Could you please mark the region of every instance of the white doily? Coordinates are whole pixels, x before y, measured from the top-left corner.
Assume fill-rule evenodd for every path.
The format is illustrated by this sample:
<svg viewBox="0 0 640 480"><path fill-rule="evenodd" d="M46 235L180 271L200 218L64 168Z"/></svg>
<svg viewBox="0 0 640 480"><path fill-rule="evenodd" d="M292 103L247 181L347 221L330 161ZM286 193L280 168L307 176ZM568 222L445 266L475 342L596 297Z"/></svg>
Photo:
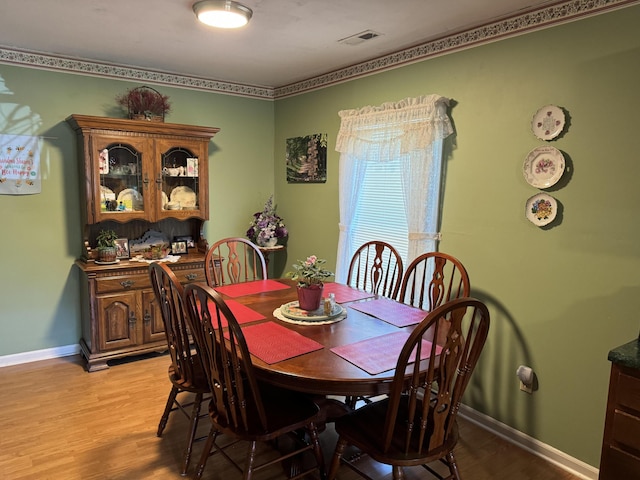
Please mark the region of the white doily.
<svg viewBox="0 0 640 480"><path fill-rule="evenodd" d="M135 262L153 263L156 262L169 262L173 263L177 262L180 258L180 256L178 255L168 255L167 257L160 259L154 260L142 258L144 257L142 255L131 258L130 261Z"/></svg>
<svg viewBox="0 0 640 480"><path fill-rule="evenodd" d="M336 323L342 320L347 317L347 312L346 307L341 314L336 317L326 320L317 321L297 320L292 319L284 316L281 312L281 308L276 308L273 312L273 316L278 319L285 322L295 324L308 326L313 325L322 325Z"/></svg>

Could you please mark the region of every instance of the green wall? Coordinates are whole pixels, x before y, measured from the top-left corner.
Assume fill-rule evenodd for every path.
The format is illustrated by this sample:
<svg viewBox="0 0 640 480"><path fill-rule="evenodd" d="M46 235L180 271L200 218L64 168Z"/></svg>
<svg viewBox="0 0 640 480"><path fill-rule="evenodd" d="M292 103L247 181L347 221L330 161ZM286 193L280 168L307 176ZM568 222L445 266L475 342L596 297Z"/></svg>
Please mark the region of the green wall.
<svg viewBox="0 0 640 480"><path fill-rule="evenodd" d="M42 126L35 134L43 137L42 163L43 177L41 194L25 196L0 195L2 231L0 238L0 302L2 306L0 317L0 356L77 344L80 336L79 275L73 264L81 252L82 227L80 223L78 161L75 134L65 120L72 113L102 116L122 117L116 106L115 95L141 84L0 65L0 75L11 94L0 94L0 111L10 110L15 115L27 106L42 118ZM166 87L156 87L163 93L169 95L173 108L167 118L169 122L220 127L220 131L210 143L210 221L205 223L205 235L210 241L227 236L243 235L254 212L260 208L273 190L274 102ZM0 118L0 129L12 120L6 115Z"/></svg>
<svg viewBox="0 0 640 480"><path fill-rule="evenodd" d="M466 404L595 467L599 464L609 372L608 351L637 337L640 324L634 303L640 293L640 235L638 178L640 171L638 123L640 72L640 7L634 7L451 54L276 102L275 181L279 209L291 231L288 246L289 261L314 253L335 263L338 234L338 156L334 147L339 124L338 111L434 93L453 99L451 113L456 132L446 146L446 176L443 205L440 250L458 256L468 268L474 295L489 303L492 314L491 335L467 395ZM529 150L548 143L563 151L569 168L555 188L547 190L561 205L559 218L550 227L537 228L524 217L526 199L540 191L525 182L521 169ZM322 132L329 133L328 183L317 185L286 184L284 164L284 139ZM529 125L539 106L557 104L568 111L569 126L561 137L549 143L536 139ZM538 376L539 390L532 395L521 392L515 372L520 363L532 366Z"/></svg>
<svg viewBox="0 0 640 480"><path fill-rule="evenodd" d="M636 180L640 172L638 123L640 72L640 6L622 10L440 57L275 102L165 87L157 88L170 96L175 108L166 121L220 127L210 146L210 219L205 228L209 241L225 236L244 234L252 215L275 190L277 207L291 231L287 251L272 258L272 276L284 273L296 259L315 254L335 265L338 230L338 156L334 149L339 123L338 111L436 92L452 99L451 114L457 133L447 141L441 250L459 257L469 269L473 293L491 305L492 333L467 395L468 405L591 465L598 466L608 381L607 351L636 337L639 327L634 300L640 293L638 222L634 221L640 200ZM44 141L42 194L27 196L0 195L2 231L0 238L0 356L76 344L79 337L79 277L72 264L81 251L76 141L64 119L71 113L116 116L114 96L139 83L0 65L0 75L13 95L0 95L0 103L24 105L41 116ZM537 228L524 218L525 200L539 191L525 182L521 168L528 151L542 144L530 131L530 121L537 108L550 103L566 108L570 122L565 134L550 143L564 152L569 169L557 186L549 191L562 205L560 217L550 228ZM324 132L329 134L328 178L326 184L287 184L284 159L286 138ZM519 364L531 365L538 374L539 390L531 396L519 391L515 370Z"/></svg>

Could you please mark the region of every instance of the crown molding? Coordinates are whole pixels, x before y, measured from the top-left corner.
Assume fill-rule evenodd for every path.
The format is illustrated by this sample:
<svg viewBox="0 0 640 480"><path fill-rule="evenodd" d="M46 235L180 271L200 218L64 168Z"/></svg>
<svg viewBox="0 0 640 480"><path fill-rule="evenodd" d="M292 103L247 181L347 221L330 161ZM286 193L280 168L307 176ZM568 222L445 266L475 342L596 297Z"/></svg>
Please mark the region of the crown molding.
<svg viewBox="0 0 640 480"><path fill-rule="evenodd" d="M64 57L45 53L0 46L0 63L84 75L132 81L219 93L223 94L272 100L293 96L384 71L465 49L588 17L638 4L640 0L573 0L559 3L438 39L390 54L298 82L275 88L254 86L125 66Z"/></svg>

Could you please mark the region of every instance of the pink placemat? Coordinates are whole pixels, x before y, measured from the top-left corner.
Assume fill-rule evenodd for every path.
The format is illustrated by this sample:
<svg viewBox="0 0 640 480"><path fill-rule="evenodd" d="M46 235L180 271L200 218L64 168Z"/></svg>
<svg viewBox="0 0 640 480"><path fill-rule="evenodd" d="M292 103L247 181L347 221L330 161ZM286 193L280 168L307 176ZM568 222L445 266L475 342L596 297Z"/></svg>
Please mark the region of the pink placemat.
<svg viewBox="0 0 640 480"><path fill-rule="evenodd" d="M321 344L285 327L274 322L268 322L246 326L242 328L248 348L251 354L257 357L266 363L271 364L278 362L324 348Z"/></svg>
<svg viewBox="0 0 640 480"><path fill-rule="evenodd" d="M399 327L404 327L420 323L428 314L428 312L414 307L385 298L378 298L380 299L371 300L364 302L360 302L348 306L351 308L366 313L393 325Z"/></svg>
<svg viewBox="0 0 640 480"><path fill-rule="evenodd" d="M259 293L291 288L290 286L276 281L267 279L268 280L262 280L240 283L218 287L214 287L218 292L232 298Z"/></svg>
<svg viewBox="0 0 640 480"><path fill-rule="evenodd" d="M355 289L343 284L332 282L324 284L323 296L327 298L330 293L334 293L336 298L336 303L342 303L349 302L366 298L374 297L374 294Z"/></svg>
<svg viewBox="0 0 640 480"><path fill-rule="evenodd" d="M265 319L266 317L260 313L232 299L229 299L225 302L237 320L238 324L242 324L259 320ZM227 322L225 318L222 318L222 326L225 327L227 326ZM214 306L211 311L216 308Z"/></svg>
<svg viewBox="0 0 640 480"><path fill-rule="evenodd" d="M401 350L411 332L399 331L347 345L332 348L331 351L370 374L375 375L395 368ZM422 342L421 360L429 358L431 350L431 342L424 340ZM441 347L437 346L436 349L438 355L441 351ZM415 351L411 360L415 361Z"/></svg>

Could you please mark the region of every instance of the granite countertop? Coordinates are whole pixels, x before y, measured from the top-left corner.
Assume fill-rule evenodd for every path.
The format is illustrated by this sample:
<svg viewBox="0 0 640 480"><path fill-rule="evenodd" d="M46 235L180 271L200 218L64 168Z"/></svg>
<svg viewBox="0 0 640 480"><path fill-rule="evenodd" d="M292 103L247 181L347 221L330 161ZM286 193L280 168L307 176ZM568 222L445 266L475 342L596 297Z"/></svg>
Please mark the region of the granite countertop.
<svg viewBox="0 0 640 480"><path fill-rule="evenodd" d="M619 365L626 367L640 369L640 340L635 340L611 350L608 355L608 360Z"/></svg>

